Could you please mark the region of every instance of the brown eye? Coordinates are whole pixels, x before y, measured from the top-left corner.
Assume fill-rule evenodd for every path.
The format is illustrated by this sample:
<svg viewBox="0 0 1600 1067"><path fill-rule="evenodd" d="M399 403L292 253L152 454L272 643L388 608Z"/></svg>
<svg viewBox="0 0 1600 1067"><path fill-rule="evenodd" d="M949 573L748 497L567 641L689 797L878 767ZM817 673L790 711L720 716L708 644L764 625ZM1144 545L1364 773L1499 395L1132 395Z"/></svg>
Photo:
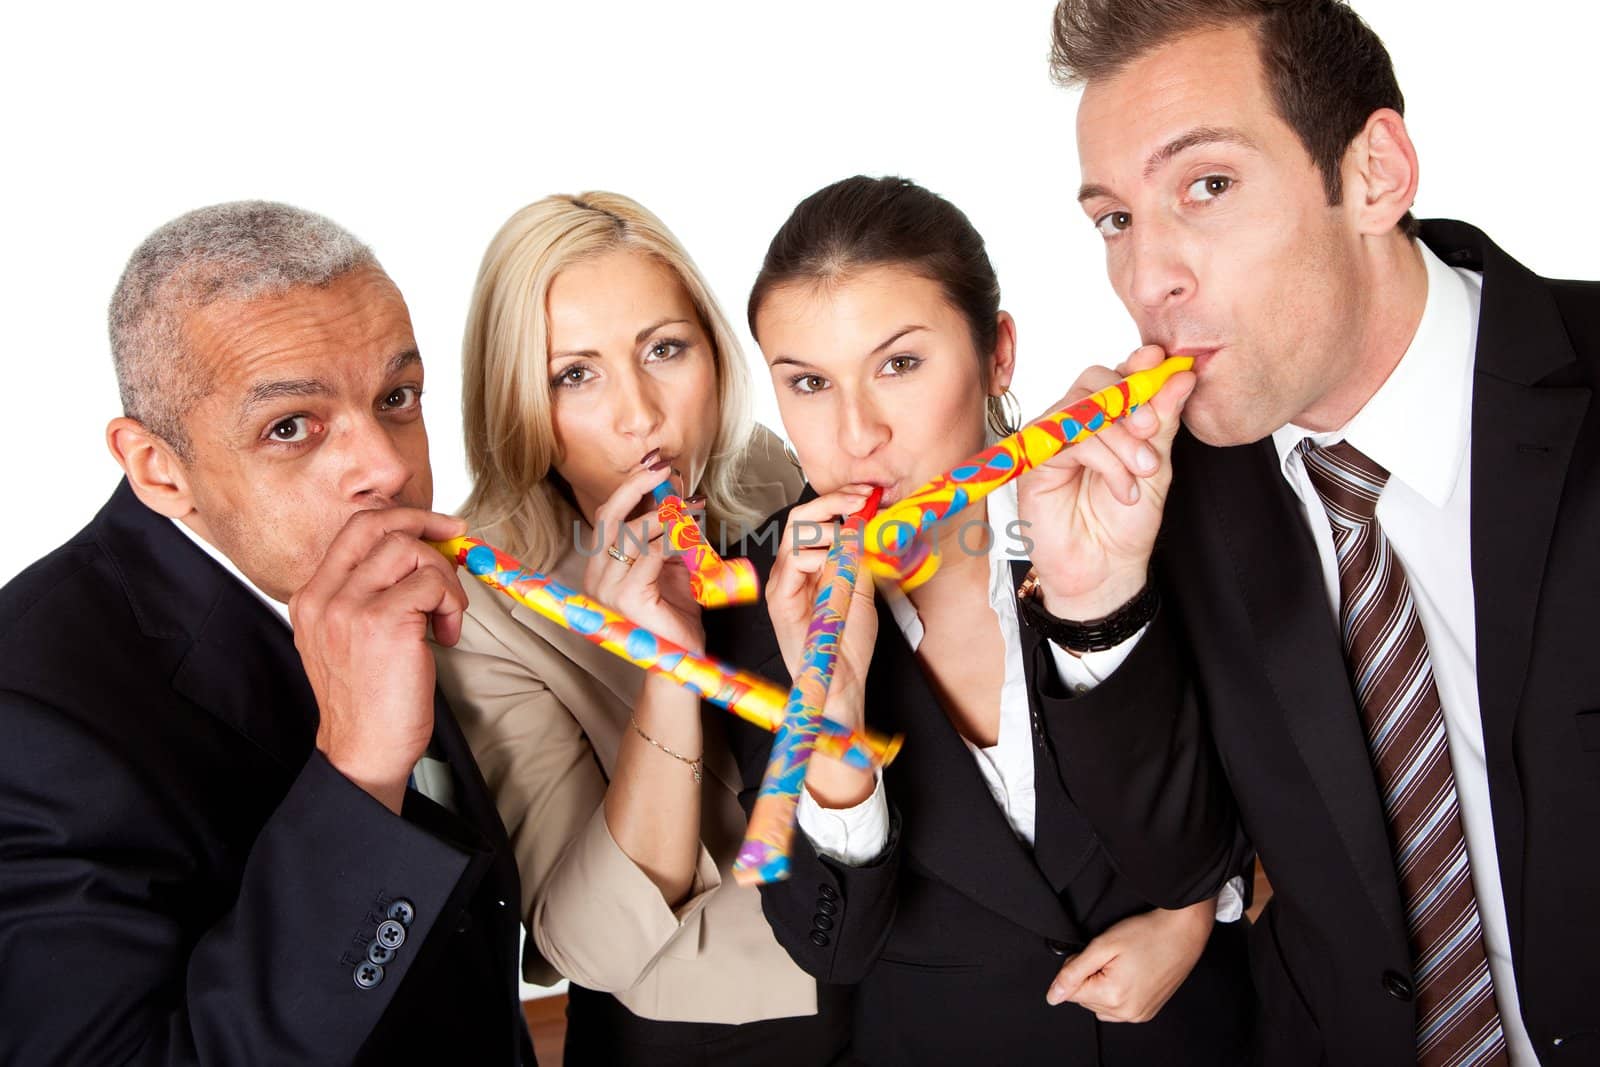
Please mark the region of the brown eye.
<svg viewBox="0 0 1600 1067"><path fill-rule="evenodd" d="M275 441L282 443L297 443L309 438L309 419L305 416L294 416L275 423L269 430L270 437Z"/></svg>
<svg viewBox="0 0 1600 1067"><path fill-rule="evenodd" d="M1109 237L1127 229L1132 224L1132 215L1127 212L1110 212L1098 218L1095 223L1096 227L1104 236Z"/></svg>
<svg viewBox="0 0 1600 1067"><path fill-rule="evenodd" d="M393 391L385 397L382 406L388 410L406 409L413 406L420 401L421 391L413 386L402 386Z"/></svg>
<svg viewBox="0 0 1600 1067"><path fill-rule="evenodd" d="M558 373L552 382L552 386L558 388L570 388L580 386L589 380L592 375L590 369L586 365L576 364Z"/></svg>
<svg viewBox="0 0 1600 1067"><path fill-rule="evenodd" d="M652 343L647 351L647 358L651 361L659 362L672 359L688 347L685 343L677 341L664 339Z"/></svg>
<svg viewBox="0 0 1600 1067"><path fill-rule="evenodd" d="M1209 175L1192 182L1189 187L1189 196L1196 201L1207 201L1222 195L1230 189L1234 183L1234 179L1226 176L1216 175Z"/></svg>

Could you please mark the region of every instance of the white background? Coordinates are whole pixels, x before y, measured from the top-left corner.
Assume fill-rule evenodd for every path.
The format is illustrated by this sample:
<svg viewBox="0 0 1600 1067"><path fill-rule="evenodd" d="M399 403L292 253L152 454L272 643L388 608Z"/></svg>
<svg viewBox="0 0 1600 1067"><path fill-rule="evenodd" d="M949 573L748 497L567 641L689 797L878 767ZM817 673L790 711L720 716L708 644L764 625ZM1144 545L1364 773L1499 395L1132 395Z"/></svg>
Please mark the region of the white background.
<svg viewBox="0 0 1600 1067"><path fill-rule="evenodd" d="M1046 69L1052 0L761 3L520 3L497 8L402 3L355 5L324 4L194 5L14 5L0 44L0 182L6 230L0 261L5 416L0 425L0 582L82 526L112 489L119 473L103 447L103 425L119 411L105 334L105 306L128 254L151 229L193 206L251 196L284 200L328 214L371 243L408 298L429 373L426 403L439 508L453 508L466 494L459 419L459 343L467 299L486 241L510 212L547 193L606 188L632 194L663 217L696 257L742 334L744 299L768 240L798 199L853 172L904 174L955 200L986 237L1022 341L1017 389L1030 415L1056 397L1085 363L1120 360L1137 338L1104 278L1100 242L1073 202L1078 176L1073 140L1074 94L1052 87ZM1467 218L1541 274L1596 277L1596 46L1600 15L1586 3L1355 0L1394 55L1422 168L1418 213ZM765 373L755 364L759 418L777 425Z"/></svg>

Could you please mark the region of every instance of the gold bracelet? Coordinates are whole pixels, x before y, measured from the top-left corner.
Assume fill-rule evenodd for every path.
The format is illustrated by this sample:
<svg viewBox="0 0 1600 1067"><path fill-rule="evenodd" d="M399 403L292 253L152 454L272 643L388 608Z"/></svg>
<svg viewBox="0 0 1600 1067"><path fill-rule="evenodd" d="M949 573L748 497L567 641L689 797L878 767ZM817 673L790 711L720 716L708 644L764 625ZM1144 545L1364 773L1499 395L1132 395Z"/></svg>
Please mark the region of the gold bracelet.
<svg viewBox="0 0 1600 1067"><path fill-rule="evenodd" d="M630 715L630 726L641 738L654 747L671 757L689 765L693 773L695 784L703 783L703 757L690 758L672 750L644 732L638 724L635 717Z"/></svg>

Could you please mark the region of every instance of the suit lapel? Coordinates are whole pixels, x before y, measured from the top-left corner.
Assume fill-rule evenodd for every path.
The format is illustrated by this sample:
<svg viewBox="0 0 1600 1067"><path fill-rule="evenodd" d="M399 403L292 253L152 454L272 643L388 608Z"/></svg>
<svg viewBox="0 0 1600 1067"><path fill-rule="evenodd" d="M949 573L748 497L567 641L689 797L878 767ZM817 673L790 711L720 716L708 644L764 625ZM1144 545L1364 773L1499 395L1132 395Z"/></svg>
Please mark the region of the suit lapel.
<svg viewBox="0 0 1600 1067"><path fill-rule="evenodd" d="M1534 389L1479 374L1473 402L1472 549L1480 707L1490 755L1503 757L1504 769L1515 772L1509 745L1523 690L1545 564L1573 446L1590 400L1588 389Z"/></svg>
<svg viewBox="0 0 1600 1067"><path fill-rule="evenodd" d="M943 710L886 604L880 598L878 635L868 685L867 706L875 728L906 733L906 743L898 759L884 772L886 786L903 818L903 839L909 858L932 875L975 902L1044 937L1066 941L1083 940L1024 844L1019 841L984 783L971 754Z"/></svg>
<svg viewBox="0 0 1600 1067"><path fill-rule="evenodd" d="M224 721L267 753L291 775L298 773L312 750L319 718L314 697L287 627L240 586L236 591L224 590L212 615L197 636L173 679L174 689Z"/></svg>
<svg viewBox="0 0 1600 1067"><path fill-rule="evenodd" d="M317 722L315 702L288 629L281 619L174 527L173 522L145 508L124 480L103 511L96 537L116 567L142 630L149 637L188 643L172 679L174 689L254 743L292 776L302 767L313 746Z"/></svg>
<svg viewBox="0 0 1600 1067"><path fill-rule="evenodd" d="M1286 725L1377 914L1403 944L1406 936L1393 860L1369 752L1342 651L1342 643L1328 605L1316 549L1293 494L1281 476L1274 447L1269 440L1246 446L1206 450L1205 495L1224 540L1265 673Z"/></svg>
<svg viewBox="0 0 1600 1067"><path fill-rule="evenodd" d="M1501 875L1513 931L1519 931L1524 836L1521 786L1512 735L1521 704L1549 548L1574 446L1591 400L1589 388L1543 384L1577 360L1559 312L1546 285L1473 228L1460 223L1429 222L1422 235L1447 264L1483 271L1483 285L1473 387L1471 441L1471 553L1475 608L1478 686Z"/></svg>

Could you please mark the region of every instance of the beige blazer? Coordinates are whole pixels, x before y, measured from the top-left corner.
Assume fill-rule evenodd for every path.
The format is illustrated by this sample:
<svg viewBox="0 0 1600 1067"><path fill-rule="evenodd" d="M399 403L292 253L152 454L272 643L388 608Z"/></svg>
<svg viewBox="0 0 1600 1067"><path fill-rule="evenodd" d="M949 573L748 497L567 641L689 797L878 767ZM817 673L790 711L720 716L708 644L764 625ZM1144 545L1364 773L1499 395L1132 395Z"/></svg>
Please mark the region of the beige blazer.
<svg viewBox="0 0 1600 1067"><path fill-rule="evenodd" d="M516 854L522 881L522 911L530 932L523 964L526 979L546 985L563 976L585 987L612 993L636 1015L661 1020L733 1023L815 1013L815 984L776 942L763 914L758 890L737 885L729 872L746 825L737 797L741 776L725 744L721 710L706 707L701 849L690 897L675 910L618 846L605 823L602 800L644 673L476 581L466 581L470 604L460 641L453 649L436 648L439 679L493 794ZM742 480L764 516L797 497L802 481L770 431L761 430ZM581 589L585 560L575 548L553 569L562 582Z"/></svg>

